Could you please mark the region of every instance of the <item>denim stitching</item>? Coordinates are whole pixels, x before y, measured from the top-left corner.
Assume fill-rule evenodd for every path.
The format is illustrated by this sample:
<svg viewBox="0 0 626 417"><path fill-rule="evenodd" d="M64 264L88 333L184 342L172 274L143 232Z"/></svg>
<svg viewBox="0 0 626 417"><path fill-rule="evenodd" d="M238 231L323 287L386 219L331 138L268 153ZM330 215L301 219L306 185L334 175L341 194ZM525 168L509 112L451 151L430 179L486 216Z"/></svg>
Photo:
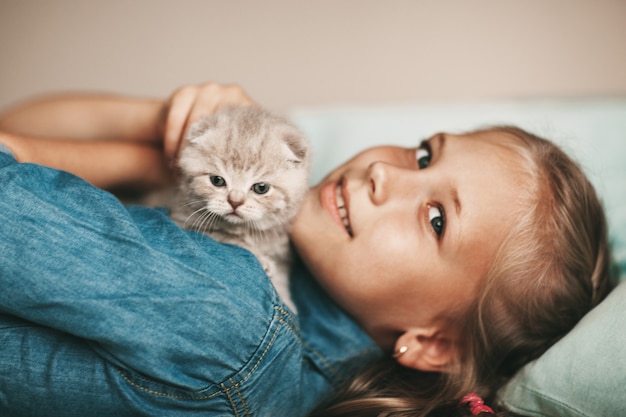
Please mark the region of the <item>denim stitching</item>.
<svg viewBox="0 0 626 417"><path fill-rule="evenodd" d="M292 324L293 327L299 332L300 332L300 330L299 326L294 319L293 315L288 312L280 306L275 306L274 309L279 311L283 316L287 317Z"/></svg>
<svg viewBox="0 0 626 417"><path fill-rule="evenodd" d="M277 327L273 334L271 339L252 369L238 382L233 385L236 387L247 380L254 372L258 367L262 361L268 350L272 347L280 329L281 328ZM274 316L273 319L278 319L282 322L278 317Z"/></svg>
<svg viewBox="0 0 626 417"><path fill-rule="evenodd" d="M266 347L263 351L261 355L251 370L238 382L233 381L231 377L228 381L232 384L232 388L236 390L241 401L247 416L249 416L249 409L246 401L239 388L255 371L259 366L276 339L280 329L278 325ZM221 385L225 391L228 396L229 400L233 405L233 409L236 411L229 392L229 388L228 390L223 383ZM278 316L274 316L273 319L277 319L281 323L293 331L287 323Z"/></svg>
<svg viewBox="0 0 626 417"><path fill-rule="evenodd" d="M245 415L248 417L250 417L250 412L244 397L239 389L238 385L233 382L232 378L228 380L233 384L233 386L237 393L244 409Z"/></svg>
<svg viewBox="0 0 626 417"><path fill-rule="evenodd" d="M171 398L180 399L203 400L213 398L224 392L222 391L218 391L212 394L198 397L189 395L175 395L167 393L156 391L145 387L136 383L127 377L122 369L116 366L115 369L118 373L126 382L135 387L145 392L152 394Z"/></svg>
<svg viewBox="0 0 626 417"><path fill-rule="evenodd" d="M239 417L239 413L238 413L236 405L232 398L230 394L230 389L226 388L226 387L223 382L221 385L223 389L226 394L235 415L235 417Z"/></svg>
<svg viewBox="0 0 626 417"><path fill-rule="evenodd" d="M295 337L297 337L301 344L313 353L323 364L336 378L343 380L343 378L338 370L331 365L326 359L325 357L301 338L298 331L291 326L284 320L280 316L275 317L284 325L291 330ZM280 310L284 312L281 308Z"/></svg>

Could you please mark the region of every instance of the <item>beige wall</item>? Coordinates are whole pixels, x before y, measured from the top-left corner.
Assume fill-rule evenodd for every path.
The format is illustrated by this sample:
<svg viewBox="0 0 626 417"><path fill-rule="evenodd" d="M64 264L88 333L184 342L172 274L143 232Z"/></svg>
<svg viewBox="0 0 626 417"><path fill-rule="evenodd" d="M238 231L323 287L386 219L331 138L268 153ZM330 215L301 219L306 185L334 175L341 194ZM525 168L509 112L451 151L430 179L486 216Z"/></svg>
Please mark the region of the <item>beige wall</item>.
<svg viewBox="0 0 626 417"><path fill-rule="evenodd" d="M27 95L61 89L89 89L148 95L165 95L180 84L212 80L241 83L259 102L280 110L296 105L339 103L374 103L432 99L462 99L506 97L626 94L626 0L412 0L402 1L330 0L300 1L278 0L253 1L171 0L0 0L0 108Z"/></svg>

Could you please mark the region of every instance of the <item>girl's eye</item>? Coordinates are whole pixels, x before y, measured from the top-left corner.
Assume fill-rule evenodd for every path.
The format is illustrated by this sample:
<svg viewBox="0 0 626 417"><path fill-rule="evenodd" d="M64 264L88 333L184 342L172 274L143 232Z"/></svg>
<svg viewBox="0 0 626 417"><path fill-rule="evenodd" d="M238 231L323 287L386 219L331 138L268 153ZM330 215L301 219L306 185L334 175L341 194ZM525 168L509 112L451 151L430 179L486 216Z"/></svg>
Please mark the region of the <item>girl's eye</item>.
<svg viewBox="0 0 626 417"><path fill-rule="evenodd" d="M428 210L428 215L431 226L438 237L441 237L445 228L445 217L443 211L440 207L435 206L431 206Z"/></svg>
<svg viewBox="0 0 626 417"><path fill-rule="evenodd" d="M226 182L223 177L217 176L210 176L210 180L213 185L217 187L222 187L226 185Z"/></svg>
<svg viewBox="0 0 626 417"><path fill-rule="evenodd" d="M268 192L270 188L270 185L265 183L255 183L251 188L255 193L260 194L264 194Z"/></svg>
<svg viewBox="0 0 626 417"><path fill-rule="evenodd" d="M423 169L429 166L431 158L431 152L428 143L424 142L416 151L416 158L419 169Z"/></svg>

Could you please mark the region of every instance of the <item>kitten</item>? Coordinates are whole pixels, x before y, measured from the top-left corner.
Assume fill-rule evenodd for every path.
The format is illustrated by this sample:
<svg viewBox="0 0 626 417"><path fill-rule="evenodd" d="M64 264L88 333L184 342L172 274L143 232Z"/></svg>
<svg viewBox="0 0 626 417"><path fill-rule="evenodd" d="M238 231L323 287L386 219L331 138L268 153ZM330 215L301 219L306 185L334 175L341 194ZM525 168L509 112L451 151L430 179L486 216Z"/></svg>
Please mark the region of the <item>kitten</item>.
<svg viewBox="0 0 626 417"><path fill-rule="evenodd" d="M228 107L202 119L191 126L181 152L179 164L181 175L169 216L181 227L200 231L219 241L241 246L249 250L257 256L284 302L295 312L296 310L289 293L289 275L291 252L288 234L291 222L295 216L307 190L310 161L309 145L298 129L284 119L258 107Z"/></svg>

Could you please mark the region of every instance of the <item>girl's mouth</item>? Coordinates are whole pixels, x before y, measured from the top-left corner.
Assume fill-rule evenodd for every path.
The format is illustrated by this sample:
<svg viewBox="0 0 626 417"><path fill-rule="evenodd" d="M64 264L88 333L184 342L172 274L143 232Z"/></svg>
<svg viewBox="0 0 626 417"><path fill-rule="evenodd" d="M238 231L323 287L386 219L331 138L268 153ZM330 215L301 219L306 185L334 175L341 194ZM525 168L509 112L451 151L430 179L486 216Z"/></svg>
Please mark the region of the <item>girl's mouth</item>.
<svg viewBox="0 0 626 417"><path fill-rule="evenodd" d="M336 202L339 215L344 226L347 232L351 237L353 236L348 214L348 207L345 202L343 190L343 181L338 181L335 191Z"/></svg>

